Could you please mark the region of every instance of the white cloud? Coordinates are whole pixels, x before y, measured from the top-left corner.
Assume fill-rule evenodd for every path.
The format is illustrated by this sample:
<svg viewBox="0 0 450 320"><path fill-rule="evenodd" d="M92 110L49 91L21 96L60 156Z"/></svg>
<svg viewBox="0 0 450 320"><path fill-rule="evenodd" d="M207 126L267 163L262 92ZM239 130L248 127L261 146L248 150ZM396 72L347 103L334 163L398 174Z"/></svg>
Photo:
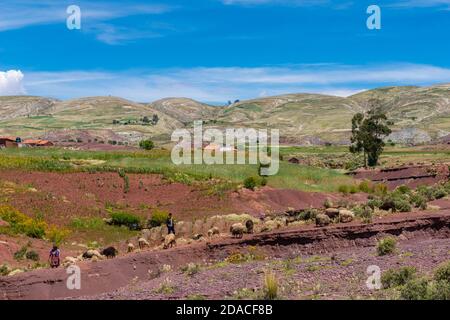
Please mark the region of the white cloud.
<svg viewBox="0 0 450 320"><path fill-rule="evenodd" d="M4 72L0 72L0 95L20 95L25 93L25 90L23 86L23 82L24 74L19 70L11 70Z"/></svg>
<svg viewBox="0 0 450 320"><path fill-rule="evenodd" d="M417 7L432 7L441 6L445 7L450 8L450 0L401 0L390 4L390 6L399 7L412 7L410 8Z"/></svg>
<svg viewBox="0 0 450 320"><path fill-rule="evenodd" d="M176 7L163 4L149 4L97 2L77 1L76 5L80 6L82 23L81 31L86 33L95 35L98 40L108 44L113 45L132 40L161 36L161 34L152 30L140 30L134 27L119 26L110 22L111 20L124 17L142 15L160 15L174 10ZM71 1L60 1L50 0L37 2L28 0L3 2L0 12L0 32L40 25L60 24L65 26L68 15L66 11L67 6L73 4Z"/></svg>
<svg viewBox="0 0 450 320"><path fill-rule="evenodd" d="M53 96L60 98L70 98L86 96L107 95L119 96L136 101L147 102L166 97L187 97L206 102L223 102L236 99L248 99L260 96L268 96L292 93L317 93L341 96L348 96L369 88L396 85L427 85L450 82L450 69L427 65L405 64L395 64L376 66L353 66L334 64L317 64L250 68L234 67L218 68L206 68L202 67L182 69L145 70L133 70L118 72L79 71L69 72L32 72L26 73L25 87L29 93L36 95Z"/></svg>
<svg viewBox="0 0 450 320"><path fill-rule="evenodd" d="M4 31L23 28L30 26L60 23L64 25L68 15L66 12L66 7L74 3L70 1L60 1L50 0L38 2L29 0L23 0L21 1L6 1L6 3L2 3L2 7L0 11L0 31ZM173 10L173 7L161 4L156 4L146 5L129 3L127 4L120 3L98 2L76 1L81 10L82 21L92 23L106 21L118 18L137 15L147 15L162 14Z"/></svg>

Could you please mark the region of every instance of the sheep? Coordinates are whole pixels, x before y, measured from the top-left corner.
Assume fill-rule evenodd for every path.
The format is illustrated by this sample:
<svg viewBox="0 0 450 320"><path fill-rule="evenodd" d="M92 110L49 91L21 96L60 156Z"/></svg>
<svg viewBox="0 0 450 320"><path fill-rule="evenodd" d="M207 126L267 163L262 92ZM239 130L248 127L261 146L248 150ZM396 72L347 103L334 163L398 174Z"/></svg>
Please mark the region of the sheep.
<svg viewBox="0 0 450 320"><path fill-rule="evenodd" d="M353 221L355 216L353 212L348 210L340 210L339 213L339 221L343 223L348 223Z"/></svg>
<svg viewBox="0 0 450 320"><path fill-rule="evenodd" d="M245 224L247 230L247 234L248 233L250 234L253 233L254 229L254 222L251 220L247 220Z"/></svg>
<svg viewBox="0 0 450 320"><path fill-rule="evenodd" d="M208 230L208 237L210 237L210 238L216 235L219 235L220 233L219 229L218 227L214 227Z"/></svg>
<svg viewBox="0 0 450 320"><path fill-rule="evenodd" d="M325 214L330 218L333 219L337 217L338 215L339 217L339 212L340 210L336 208L328 208L325 210Z"/></svg>
<svg viewBox="0 0 450 320"><path fill-rule="evenodd" d="M143 238L139 238L138 241L139 248L142 250L145 248L146 248L150 246L149 242L145 239Z"/></svg>
<svg viewBox="0 0 450 320"><path fill-rule="evenodd" d="M193 240L197 241L202 240L204 236L202 235L204 234L194 234L192 237Z"/></svg>
<svg viewBox="0 0 450 320"><path fill-rule="evenodd" d="M230 228L230 232L234 238L242 238L243 236L243 234L246 230L243 224L241 223L234 223Z"/></svg>
<svg viewBox="0 0 450 320"><path fill-rule="evenodd" d="M168 247L172 247L177 244L176 243L175 235L171 233L171 234L166 235L164 240L164 244L163 248L166 249L170 248Z"/></svg>
<svg viewBox="0 0 450 320"><path fill-rule="evenodd" d="M110 258L115 258L118 253L118 250L116 248L112 247L109 247L102 250L101 254L105 256L109 259Z"/></svg>
<svg viewBox="0 0 450 320"><path fill-rule="evenodd" d="M93 257L102 258L102 256L97 250L93 250L91 249L83 253L82 258L85 259L92 259Z"/></svg>
<svg viewBox="0 0 450 320"><path fill-rule="evenodd" d="M64 258L62 265L65 267L67 267L71 265L75 264L80 260L77 258L68 256Z"/></svg>
<svg viewBox="0 0 450 320"><path fill-rule="evenodd" d="M130 253L134 251L135 249L135 247L132 243L128 243L127 246L127 252Z"/></svg>
<svg viewBox="0 0 450 320"><path fill-rule="evenodd" d="M331 222L331 220L327 215L323 214L318 214L316 217L316 225L320 227L326 226L330 224Z"/></svg>

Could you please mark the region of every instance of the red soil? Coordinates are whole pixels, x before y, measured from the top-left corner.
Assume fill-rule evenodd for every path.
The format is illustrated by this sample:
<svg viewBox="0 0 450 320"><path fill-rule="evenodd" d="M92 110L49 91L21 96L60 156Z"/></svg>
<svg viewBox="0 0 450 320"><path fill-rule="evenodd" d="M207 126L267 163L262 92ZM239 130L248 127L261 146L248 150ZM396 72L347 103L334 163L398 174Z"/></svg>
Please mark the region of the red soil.
<svg viewBox="0 0 450 320"><path fill-rule="evenodd" d="M312 207L322 207L325 199L329 198L335 202L343 197L338 194L308 193L295 190L275 189L267 187L254 191L244 189L237 192L229 193L222 197L207 194L207 191L199 187L167 182L160 175L129 174L129 192L124 193L124 180L116 173L61 173L10 171L0 170L0 180L9 181L34 188L37 192L26 191L13 193L8 195L9 202L15 207L29 215L43 214L47 222L63 225L67 224L74 217L98 216L103 217L108 216L104 205L112 204L145 217L149 217L152 208L159 208L172 212L179 221L215 215L234 213L245 213L257 215L263 212L282 212L290 208L297 210ZM349 199L355 201L365 201L365 195L352 195Z"/></svg>
<svg viewBox="0 0 450 320"><path fill-rule="evenodd" d="M376 182L382 182L388 185L388 187L392 189L401 185L405 185L414 188L420 185L432 185L448 179L450 176L449 166L445 164L434 166L431 165L419 166L402 167L387 169L363 170L359 170L351 174L357 179L367 179Z"/></svg>

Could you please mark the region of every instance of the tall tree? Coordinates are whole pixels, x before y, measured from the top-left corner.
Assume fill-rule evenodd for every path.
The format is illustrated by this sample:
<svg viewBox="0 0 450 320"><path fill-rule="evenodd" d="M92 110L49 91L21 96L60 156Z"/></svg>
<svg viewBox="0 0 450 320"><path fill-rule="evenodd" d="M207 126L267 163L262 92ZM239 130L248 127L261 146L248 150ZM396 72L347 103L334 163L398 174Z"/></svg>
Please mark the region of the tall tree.
<svg viewBox="0 0 450 320"><path fill-rule="evenodd" d="M393 124L382 111L377 100L371 100L371 109L366 114L358 113L352 118L352 132L350 152L355 153L359 153L363 152L364 156L364 165L373 167L377 165L379 157L383 151L385 144L383 139L392 132L389 126Z"/></svg>

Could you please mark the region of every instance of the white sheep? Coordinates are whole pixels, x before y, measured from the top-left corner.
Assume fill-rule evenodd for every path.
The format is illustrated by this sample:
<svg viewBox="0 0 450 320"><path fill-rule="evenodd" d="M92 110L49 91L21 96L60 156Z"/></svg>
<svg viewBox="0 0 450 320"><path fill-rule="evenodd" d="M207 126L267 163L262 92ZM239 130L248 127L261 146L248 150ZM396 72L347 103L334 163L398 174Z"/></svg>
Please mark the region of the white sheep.
<svg viewBox="0 0 450 320"><path fill-rule="evenodd" d="M132 243L128 243L127 248L127 252L130 253L134 251L135 249L135 247Z"/></svg>
<svg viewBox="0 0 450 320"><path fill-rule="evenodd" d="M230 228L230 232L234 238L242 238L244 233L246 230L245 226L241 223L234 223Z"/></svg>
<svg viewBox="0 0 450 320"><path fill-rule="evenodd" d="M174 247L172 246L176 245L176 239L175 234L169 233L171 234L166 235L164 241L164 245L163 247L164 249L168 249L170 247Z"/></svg>
<svg viewBox="0 0 450 320"><path fill-rule="evenodd" d="M139 238L138 241L139 248L142 250L144 250L144 248L148 248L150 246L149 242L145 239L143 238Z"/></svg>
<svg viewBox="0 0 450 320"><path fill-rule="evenodd" d="M218 227L214 227L208 230L208 237L210 237L210 238L216 235L219 235L220 233L220 231Z"/></svg>

